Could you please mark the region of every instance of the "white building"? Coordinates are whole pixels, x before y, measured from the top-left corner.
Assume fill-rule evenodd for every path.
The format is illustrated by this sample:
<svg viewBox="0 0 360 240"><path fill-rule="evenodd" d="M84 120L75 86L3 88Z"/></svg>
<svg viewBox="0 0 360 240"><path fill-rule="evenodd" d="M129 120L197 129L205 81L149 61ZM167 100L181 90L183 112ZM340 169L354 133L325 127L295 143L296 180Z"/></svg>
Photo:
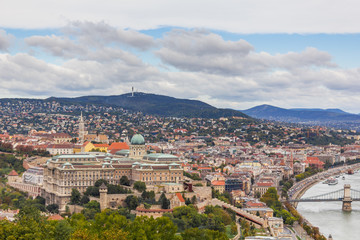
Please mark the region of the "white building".
<svg viewBox="0 0 360 240"><path fill-rule="evenodd" d="M69 154L73 154L74 152L74 148L73 144L51 144L47 146L46 151L47 151L52 155Z"/></svg>
<svg viewBox="0 0 360 240"><path fill-rule="evenodd" d="M37 167L36 167L28 169L26 172L23 173L22 178L24 183L32 184L37 185L42 185L43 183L43 168Z"/></svg>

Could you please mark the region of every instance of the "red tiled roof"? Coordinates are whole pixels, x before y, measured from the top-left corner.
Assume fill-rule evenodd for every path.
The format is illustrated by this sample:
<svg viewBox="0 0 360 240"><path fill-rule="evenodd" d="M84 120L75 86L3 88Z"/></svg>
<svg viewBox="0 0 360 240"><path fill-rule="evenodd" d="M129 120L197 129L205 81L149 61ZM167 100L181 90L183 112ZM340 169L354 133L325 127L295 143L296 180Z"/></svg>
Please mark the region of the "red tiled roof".
<svg viewBox="0 0 360 240"><path fill-rule="evenodd" d="M55 215L49 216L47 220L61 220L65 219L61 216L57 214L58 215Z"/></svg>
<svg viewBox="0 0 360 240"><path fill-rule="evenodd" d="M186 166L190 167L190 164L186 163L185 165L185 163L181 163L181 164L184 168Z"/></svg>
<svg viewBox="0 0 360 240"><path fill-rule="evenodd" d="M169 169L169 166L162 166L152 165L152 168L155 169Z"/></svg>
<svg viewBox="0 0 360 240"><path fill-rule="evenodd" d="M107 144L93 144L94 146L99 148L100 147L109 147L109 145Z"/></svg>
<svg viewBox="0 0 360 240"><path fill-rule="evenodd" d="M132 168L132 165L121 165L113 164L111 165L115 168L126 168L124 169L128 168L128 169Z"/></svg>
<svg viewBox="0 0 360 240"><path fill-rule="evenodd" d="M211 167L198 167L198 170L211 170Z"/></svg>
<svg viewBox="0 0 360 240"><path fill-rule="evenodd" d="M129 147L127 143L125 142L115 142L111 144L108 148L108 150L112 150L115 149L120 150L125 149L129 149Z"/></svg>
<svg viewBox="0 0 360 240"><path fill-rule="evenodd" d="M73 165L74 168L102 168L102 165Z"/></svg>
<svg viewBox="0 0 360 240"><path fill-rule="evenodd" d="M274 186L274 183L272 182L259 182L255 184L258 186L267 187Z"/></svg>
<svg viewBox="0 0 360 240"><path fill-rule="evenodd" d="M13 170L7 175L10 176L18 176L18 173L14 170Z"/></svg>
<svg viewBox="0 0 360 240"><path fill-rule="evenodd" d="M318 157L307 157L306 161L304 162L308 164L320 165L324 165L326 163L321 162Z"/></svg>
<svg viewBox="0 0 360 240"><path fill-rule="evenodd" d="M51 144L46 147L48 148L63 149L65 148L70 149L68 148L72 148L75 146L72 144Z"/></svg>
<svg viewBox="0 0 360 240"><path fill-rule="evenodd" d="M223 180L219 180L221 181L213 181L211 184L215 186L225 186L225 181Z"/></svg>
<svg viewBox="0 0 360 240"><path fill-rule="evenodd" d="M184 198L183 197L180 193L176 193L176 195L180 201L181 202L185 202Z"/></svg>
<svg viewBox="0 0 360 240"><path fill-rule="evenodd" d="M259 202L247 202L246 205L250 207L262 207L267 206L263 203Z"/></svg>
<svg viewBox="0 0 360 240"><path fill-rule="evenodd" d="M143 212L173 212L173 209L149 209L139 208L140 207L136 208L136 211Z"/></svg>

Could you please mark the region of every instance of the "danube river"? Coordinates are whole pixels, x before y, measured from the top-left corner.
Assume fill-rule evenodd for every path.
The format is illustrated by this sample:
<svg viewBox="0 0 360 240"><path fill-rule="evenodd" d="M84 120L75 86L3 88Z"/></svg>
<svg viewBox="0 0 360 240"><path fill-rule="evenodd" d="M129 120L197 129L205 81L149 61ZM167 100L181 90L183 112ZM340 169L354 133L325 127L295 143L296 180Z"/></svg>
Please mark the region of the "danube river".
<svg viewBox="0 0 360 240"><path fill-rule="evenodd" d="M327 237L331 234L334 240L360 239L360 202L352 202L352 212L348 213L342 211L342 202L302 202L298 204L297 209L307 220L315 226L319 227L322 234ZM343 188L344 184L350 184L352 189L360 190L360 173L356 173L353 175L349 175L345 174L345 180L342 180L342 177L338 178L338 184L336 185L330 186L326 184L319 183L310 188L302 197L303 198L314 196L338 190Z"/></svg>

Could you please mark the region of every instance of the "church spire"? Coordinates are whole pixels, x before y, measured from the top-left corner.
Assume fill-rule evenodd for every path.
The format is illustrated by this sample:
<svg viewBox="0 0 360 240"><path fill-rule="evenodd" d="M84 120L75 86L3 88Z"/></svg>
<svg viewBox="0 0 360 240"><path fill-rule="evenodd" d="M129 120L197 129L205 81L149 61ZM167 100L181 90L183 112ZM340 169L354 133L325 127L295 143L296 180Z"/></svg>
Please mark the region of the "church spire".
<svg viewBox="0 0 360 240"><path fill-rule="evenodd" d="M81 145L84 143L85 131L84 123L83 118L82 111L81 114L79 124L79 141Z"/></svg>

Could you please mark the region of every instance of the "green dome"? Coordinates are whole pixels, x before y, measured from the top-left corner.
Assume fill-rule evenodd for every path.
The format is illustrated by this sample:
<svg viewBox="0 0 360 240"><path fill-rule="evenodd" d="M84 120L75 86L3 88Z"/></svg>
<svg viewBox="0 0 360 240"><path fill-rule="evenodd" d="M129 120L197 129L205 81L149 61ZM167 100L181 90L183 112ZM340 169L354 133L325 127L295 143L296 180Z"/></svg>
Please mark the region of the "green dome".
<svg viewBox="0 0 360 240"><path fill-rule="evenodd" d="M131 145L144 145L145 143L144 137L140 134L136 134L132 137L131 141Z"/></svg>

